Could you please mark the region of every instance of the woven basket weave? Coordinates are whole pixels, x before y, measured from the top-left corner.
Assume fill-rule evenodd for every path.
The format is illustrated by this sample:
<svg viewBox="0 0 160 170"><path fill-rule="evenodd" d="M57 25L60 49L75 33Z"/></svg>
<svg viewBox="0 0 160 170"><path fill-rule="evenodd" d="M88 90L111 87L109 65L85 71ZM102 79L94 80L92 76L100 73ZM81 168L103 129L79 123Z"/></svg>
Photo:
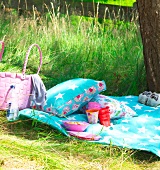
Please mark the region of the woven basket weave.
<svg viewBox="0 0 160 170"><path fill-rule="evenodd" d="M16 101L18 104L20 110L24 109L29 107L30 103L30 96L32 89L32 75L26 75L25 73L29 55L31 50L33 46L36 46L38 48L40 56L40 62L37 73L38 75L42 65L42 53L40 47L37 45L39 44L32 44L29 48L26 54L26 58L25 59L22 73L1 72L0 73L0 110L6 110L10 101ZM0 54L1 60L2 58L2 57L4 49L4 42L1 41L2 47ZM11 93L13 85L15 87L14 92L14 97Z"/></svg>

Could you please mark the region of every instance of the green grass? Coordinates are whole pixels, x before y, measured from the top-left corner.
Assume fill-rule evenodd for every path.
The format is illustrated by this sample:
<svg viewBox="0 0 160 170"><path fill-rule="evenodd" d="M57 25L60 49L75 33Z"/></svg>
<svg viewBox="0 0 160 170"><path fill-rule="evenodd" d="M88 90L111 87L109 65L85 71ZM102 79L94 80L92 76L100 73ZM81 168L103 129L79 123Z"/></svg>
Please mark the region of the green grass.
<svg viewBox="0 0 160 170"><path fill-rule="evenodd" d="M85 2L93 2L98 3L98 2L102 4L109 4L114 5L125 6L132 7L134 2L136 2L136 0L93 0L95 1L91 0L78 0L78 1ZM77 0L72 0L76 2Z"/></svg>
<svg viewBox="0 0 160 170"><path fill-rule="evenodd" d="M137 95L146 88L145 79L145 73L143 59L141 38L139 31L139 26L134 22L127 23L116 19L112 21L110 20L98 20L95 18L89 18L74 16L64 16L58 13L58 16L50 10L45 16L39 17L35 15L31 18L26 19L22 17L18 19L16 14L12 15L7 19L2 17L0 23L1 30L0 37L5 40L6 46L4 56L2 62L0 64L0 69L3 71L8 70L14 71L16 68L19 72L22 68L27 49L33 43L38 43L42 49L43 55L43 65L40 73L48 89L61 82L69 79L78 77L89 78L100 80L105 80L107 87L105 94L112 95L128 95L130 94ZM27 73L36 73L38 66L39 57L35 49L29 58Z"/></svg>
<svg viewBox="0 0 160 170"><path fill-rule="evenodd" d="M29 46L34 43L38 43L42 49L43 55L43 65L40 74L47 88L48 89L59 83L69 79L78 77L89 78L100 80L105 80L107 87L105 94L114 95L121 95L138 94L146 88L141 38L139 31L139 26L136 21L128 23L123 21L119 21L115 18L114 20L98 20L95 18L89 18L74 16L63 15L54 13L53 9L49 9L48 13L38 17L34 10L32 16L27 18L18 16L16 11L8 14L0 13L0 39L5 41L5 50L2 62L0 64L0 71L21 72L26 52ZM8 123L5 117L5 113L1 111L0 116L0 169L18 168L21 169L47 169L68 170L72 169L85 170L96 169L113 170L121 169L128 170L135 170L158 169L160 165L159 159L156 155L146 152L116 147L111 145L107 146L95 144L64 136L57 131L46 125L41 123L36 123L28 119L13 123ZM38 65L39 57L36 49L33 49L31 53L27 67L27 73L36 73Z"/></svg>

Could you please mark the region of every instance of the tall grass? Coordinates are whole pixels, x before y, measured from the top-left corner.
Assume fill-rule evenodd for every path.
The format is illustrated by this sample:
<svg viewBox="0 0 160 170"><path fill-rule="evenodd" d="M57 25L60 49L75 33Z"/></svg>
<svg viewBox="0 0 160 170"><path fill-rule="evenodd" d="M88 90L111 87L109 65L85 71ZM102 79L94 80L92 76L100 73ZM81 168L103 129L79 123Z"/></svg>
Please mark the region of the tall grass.
<svg viewBox="0 0 160 170"><path fill-rule="evenodd" d="M22 68L26 51L29 46L33 43L38 43L42 49L43 55L43 66L41 72L42 76L47 88L50 88L56 84L66 80L78 77L90 78L100 80L105 80L107 87L106 95L127 95L132 94L137 95L146 88L145 81L145 73L143 61L141 37L139 31L139 25L135 22L124 22L124 21L101 19L100 21L96 18L88 18L81 16L72 16L60 14L57 10L56 14L52 3L52 8L48 9L48 13L40 16L37 11L33 11L33 15L28 18L22 16L18 18L18 14L15 11L8 15L1 14L0 28L1 30L0 35L0 39L4 39L6 46L3 61L0 65L2 71L15 68L15 66L18 66L18 70ZM36 72L39 58L35 50L33 50L28 63L28 72Z"/></svg>

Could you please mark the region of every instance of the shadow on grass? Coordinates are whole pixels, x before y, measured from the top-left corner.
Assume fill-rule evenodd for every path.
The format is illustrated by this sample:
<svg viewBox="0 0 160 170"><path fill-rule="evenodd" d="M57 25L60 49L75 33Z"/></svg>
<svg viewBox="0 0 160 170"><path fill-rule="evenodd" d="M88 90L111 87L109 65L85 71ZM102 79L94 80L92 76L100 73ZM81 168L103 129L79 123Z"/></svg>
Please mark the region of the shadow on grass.
<svg viewBox="0 0 160 170"><path fill-rule="evenodd" d="M2 133L5 134L14 135L18 137L24 138L30 140L38 140L44 138L48 138L48 140L52 139L52 140L60 142L68 142L68 137L67 137L62 134L57 130L52 128L46 124L30 119L26 119L28 118L14 122L8 122L5 116L5 114L4 112L0 112L0 128Z"/></svg>

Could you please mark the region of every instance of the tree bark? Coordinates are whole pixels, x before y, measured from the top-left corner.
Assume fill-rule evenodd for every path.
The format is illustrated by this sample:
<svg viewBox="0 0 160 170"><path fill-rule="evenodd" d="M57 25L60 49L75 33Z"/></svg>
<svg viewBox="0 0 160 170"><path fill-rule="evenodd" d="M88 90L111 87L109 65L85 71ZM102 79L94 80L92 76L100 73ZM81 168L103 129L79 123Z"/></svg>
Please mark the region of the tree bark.
<svg viewBox="0 0 160 170"><path fill-rule="evenodd" d="M140 30L141 32L143 46L144 62L146 71L146 75L148 90L158 92L160 92L160 0L137 0L137 4L139 15Z"/></svg>

